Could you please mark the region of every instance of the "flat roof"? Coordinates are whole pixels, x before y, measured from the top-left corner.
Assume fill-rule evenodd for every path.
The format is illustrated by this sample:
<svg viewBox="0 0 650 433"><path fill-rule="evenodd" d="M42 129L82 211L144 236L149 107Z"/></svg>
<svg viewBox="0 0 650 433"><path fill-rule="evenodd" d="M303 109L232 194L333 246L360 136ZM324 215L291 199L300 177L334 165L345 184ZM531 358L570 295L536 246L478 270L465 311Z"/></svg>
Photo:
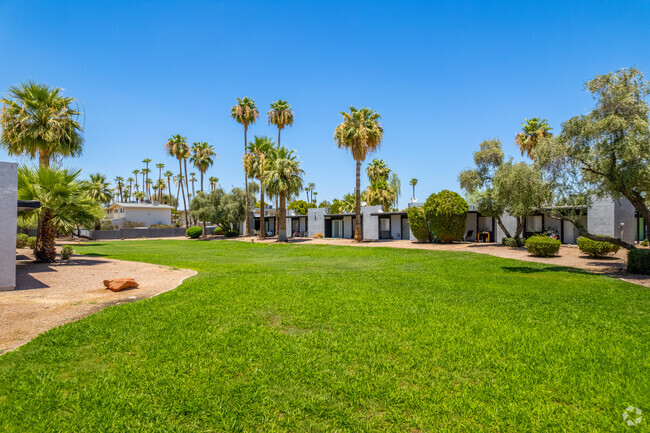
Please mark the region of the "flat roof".
<svg viewBox="0 0 650 433"><path fill-rule="evenodd" d="M287 218L299 218L303 217L306 218L309 216L307 215L297 214L299 215L286 215Z"/></svg>
<svg viewBox="0 0 650 433"><path fill-rule="evenodd" d="M342 214L326 214L323 216L328 217L342 217L349 216L354 217L357 215L354 213L344 213ZM362 214L361 216L363 216Z"/></svg>
<svg viewBox="0 0 650 433"><path fill-rule="evenodd" d="M126 208L137 208L158 209L173 209L173 207L165 204L161 204L137 203L115 203L110 206L106 209L112 209L118 206Z"/></svg>
<svg viewBox="0 0 650 433"><path fill-rule="evenodd" d="M371 216L382 216L401 215L407 215L407 212L405 211L395 211L393 212L383 212L371 213Z"/></svg>

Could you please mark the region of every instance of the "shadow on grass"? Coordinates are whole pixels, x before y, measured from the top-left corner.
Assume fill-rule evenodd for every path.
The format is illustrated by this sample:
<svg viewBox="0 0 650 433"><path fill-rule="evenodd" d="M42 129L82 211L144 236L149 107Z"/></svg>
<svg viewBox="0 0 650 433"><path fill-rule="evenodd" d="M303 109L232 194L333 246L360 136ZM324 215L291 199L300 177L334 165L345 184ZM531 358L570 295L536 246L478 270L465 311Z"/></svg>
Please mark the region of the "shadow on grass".
<svg viewBox="0 0 650 433"><path fill-rule="evenodd" d="M528 274L539 273L558 272L562 272L582 274L589 275L593 273L584 270L575 268L559 266L540 267L522 266L503 266L502 269L507 272L512 272Z"/></svg>

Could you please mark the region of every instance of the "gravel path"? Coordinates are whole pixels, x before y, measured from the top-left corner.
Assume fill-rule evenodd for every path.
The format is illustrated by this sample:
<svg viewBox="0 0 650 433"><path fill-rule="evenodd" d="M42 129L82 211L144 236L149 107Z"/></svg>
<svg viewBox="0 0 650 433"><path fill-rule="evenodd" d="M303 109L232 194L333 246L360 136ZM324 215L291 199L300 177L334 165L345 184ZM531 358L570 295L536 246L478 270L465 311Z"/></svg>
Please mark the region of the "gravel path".
<svg viewBox="0 0 650 433"><path fill-rule="evenodd" d="M109 306L150 297L175 288L186 278L196 274L195 270L175 269L157 265L78 255L74 255L69 261L49 264L33 262L32 250L20 248L17 252L17 289L12 291L0 291L0 354L12 350L51 328L79 319ZM103 280L113 278L133 278L141 285L137 288L114 292L104 288Z"/></svg>

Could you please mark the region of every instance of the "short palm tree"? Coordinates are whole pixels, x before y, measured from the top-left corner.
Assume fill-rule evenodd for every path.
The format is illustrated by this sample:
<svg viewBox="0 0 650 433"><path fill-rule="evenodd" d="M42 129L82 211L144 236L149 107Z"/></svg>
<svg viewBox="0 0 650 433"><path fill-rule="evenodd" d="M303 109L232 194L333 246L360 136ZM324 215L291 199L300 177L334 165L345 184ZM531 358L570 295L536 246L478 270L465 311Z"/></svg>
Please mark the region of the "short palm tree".
<svg viewBox="0 0 650 433"><path fill-rule="evenodd" d="M82 128L78 120L81 114L76 107L76 102L74 98L62 96L61 88L51 88L44 84L38 84L30 81L19 86L13 86L9 88L7 97L2 99L3 107L0 113L0 124L2 131L0 138L0 144L8 151L9 155L27 155L31 158L38 156L40 167L48 167L52 157L61 156L77 156L81 154L83 147Z"/></svg>
<svg viewBox="0 0 650 433"><path fill-rule="evenodd" d="M122 202L124 201L123 190L123 183L124 181L123 177L119 176L116 176L114 180L116 184L118 190L120 202Z"/></svg>
<svg viewBox="0 0 650 433"><path fill-rule="evenodd" d="M138 202L143 203L146 196L146 195L144 191L138 191L135 193L136 203Z"/></svg>
<svg viewBox="0 0 650 433"><path fill-rule="evenodd" d="M165 179L166 177L167 183L168 195L170 199L168 204L172 205L171 204L171 179L173 176L173 172L169 170L167 170L164 174Z"/></svg>
<svg viewBox="0 0 650 433"><path fill-rule="evenodd" d="M203 183L204 175L208 168L213 165L214 162L212 158L217 155L214 151L214 147L206 142L194 142L192 148L192 155L189 162L193 163L200 173L200 191L203 192Z"/></svg>
<svg viewBox="0 0 650 433"><path fill-rule="evenodd" d="M135 182L136 193L138 190L138 186L139 186L137 182L138 182L138 176L140 172L140 170L136 169L132 171L133 175L134 173L135 179L136 184Z"/></svg>
<svg viewBox="0 0 650 433"><path fill-rule="evenodd" d="M543 138L553 136L550 132L551 128L546 119L541 119L537 117L530 119L525 119L525 123L521 123L522 127L522 131L517 134L515 138L515 142L520 148L522 156L525 154L530 158L532 158L532 152L539 141Z"/></svg>
<svg viewBox="0 0 650 433"><path fill-rule="evenodd" d="M162 170L165 166L164 163L157 163L155 167L159 169L159 175L158 184L162 178Z"/></svg>
<svg viewBox="0 0 650 433"><path fill-rule="evenodd" d="M182 180L183 166L182 162L189 156L190 150L185 137L184 137L179 134L175 134L166 142L165 148L169 155L178 159L180 172L179 179L181 180L180 187L183 197L184 209L187 209L187 205L185 197L185 192L183 188ZM186 228L189 224L187 212L185 212ZM186 185L187 187L187 180Z"/></svg>
<svg viewBox="0 0 650 433"><path fill-rule="evenodd" d="M33 211L39 218L36 247L34 253L37 260L44 262L52 262L56 259L55 239L57 230L64 233L68 233L78 226L92 227L96 221L102 218L104 212L100 204L94 199L89 196L86 183L77 181L80 171L65 170L58 170L47 167L35 169L21 166L18 173L18 200L36 200L40 202L41 207Z"/></svg>
<svg viewBox="0 0 650 433"><path fill-rule="evenodd" d="M86 182L86 186L89 196L98 202L104 205L108 205L111 201L113 197L113 193L110 187L110 183L107 181L106 176L100 173L96 173L94 174L90 174L90 180Z"/></svg>
<svg viewBox="0 0 650 433"><path fill-rule="evenodd" d="M279 146L272 148L270 153L267 168L264 177L264 183L271 192L279 196L279 213L278 242L284 242L288 241L286 230L286 207L287 195L296 194L302 189L302 176L304 172L300 167L294 152L288 150L284 147Z"/></svg>
<svg viewBox="0 0 650 433"><path fill-rule="evenodd" d="M413 195L412 198L415 199L415 188L418 182L418 179L414 178L412 178L409 183L412 187L413 191Z"/></svg>
<svg viewBox="0 0 650 433"><path fill-rule="evenodd" d="M373 161L367 165L366 171L368 178L371 183L375 182L381 179L388 179L389 175L391 171L389 167L383 159L373 159Z"/></svg>
<svg viewBox="0 0 650 433"><path fill-rule="evenodd" d="M244 157L246 157L248 144L247 139L247 131L250 124L254 124L256 119L260 116L254 100L248 97L237 98L237 104L231 108L231 117L244 126ZM250 209L248 197L248 194L245 195L246 217L246 225L245 230L246 234L250 234ZM245 172L245 191L248 191L248 178Z"/></svg>
<svg viewBox="0 0 650 433"><path fill-rule="evenodd" d="M158 201L162 203L163 199L163 194L167 186L164 179L160 178L156 183L156 188L158 192Z"/></svg>
<svg viewBox="0 0 650 433"><path fill-rule="evenodd" d="M192 185L192 195L194 198L195 194L195 183L197 180L195 176L197 174L193 172L190 172L190 177L191 175L190 181Z"/></svg>
<svg viewBox="0 0 650 433"><path fill-rule="evenodd" d="M288 102L283 100L278 100L269 105L271 109L268 113L268 119L269 125L275 125L278 129L278 146L280 146L281 131L286 126L292 126L294 119L294 114L292 109Z"/></svg>
<svg viewBox="0 0 650 433"><path fill-rule="evenodd" d="M374 182L373 181L364 194L364 199L371 205L381 205L384 212L390 211L391 206L395 199L395 190L390 186L388 181L384 178L380 178Z"/></svg>
<svg viewBox="0 0 650 433"><path fill-rule="evenodd" d="M243 164L245 172L247 176L257 178L260 182L260 239L265 239L266 235L265 224L265 213L264 198L266 191L264 183L264 178L268 162L268 159L274 144L269 137L261 137L255 136L254 141L250 142L246 154L243 159Z"/></svg>
<svg viewBox="0 0 650 433"><path fill-rule="evenodd" d="M367 108L358 109L350 105L350 113L341 112L344 121L335 128L334 138L339 148L343 148L350 151L356 163L356 207L355 230L355 242L362 242L361 221L361 164L365 160L367 155L375 151L380 147L383 136L383 129L379 123L380 115L374 111Z"/></svg>
<svg viewBox="0 0 650 433"><path fill-rule="evenodd" d="M133 177L130 177L126 179L129 182L129 186L126 199L127 201L130 200L130 197L132 193L132 186L134 179Z"/></svg>
<svg viewBox="0 0 650 433"><path fill-rule="evenodd" d="M212 176L209 178L209 182L211 191L217 188L217 184L219 180L217 177Z"/></svg>

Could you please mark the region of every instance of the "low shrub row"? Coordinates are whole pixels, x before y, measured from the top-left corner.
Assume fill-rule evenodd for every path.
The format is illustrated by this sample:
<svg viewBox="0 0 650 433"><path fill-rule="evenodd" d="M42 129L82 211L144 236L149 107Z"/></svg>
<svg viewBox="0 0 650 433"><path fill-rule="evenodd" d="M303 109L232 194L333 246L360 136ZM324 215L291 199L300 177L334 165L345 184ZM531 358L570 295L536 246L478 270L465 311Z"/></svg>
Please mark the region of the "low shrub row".
<svg viewBox="0 0 650 433"><path fill-rule="evenodd" d="M628 256L627 271L631 273L640 274L650 275L650 250L646 249L633 249L628 251Z"/></svg>
<svg viewBox="0 0 650 433"><path fill-rule="evenodd" d="M526 243L526 240L522 238L506 237L502 238L502 245L510 247L524 247Z"/></svg>
<svg viewBox="0 0 650 433"><path fill-rule="evenodd" d="M578 246L581 251L589 256L589 257L596 258L604 257L608 254L612 253L614 254L619 251L620 246L608 242L598 241L583 237L578 237L577 242Z"/></svg>
<svg viewBox="0 0 650 433"><path fill-rule="evenodd" d="M539 257L550 257L558 253L561 245L561 240L553 239L547 236L541 235L536 235L532 236L526 240L525 245L528 252L532 255Z"/></svg>

